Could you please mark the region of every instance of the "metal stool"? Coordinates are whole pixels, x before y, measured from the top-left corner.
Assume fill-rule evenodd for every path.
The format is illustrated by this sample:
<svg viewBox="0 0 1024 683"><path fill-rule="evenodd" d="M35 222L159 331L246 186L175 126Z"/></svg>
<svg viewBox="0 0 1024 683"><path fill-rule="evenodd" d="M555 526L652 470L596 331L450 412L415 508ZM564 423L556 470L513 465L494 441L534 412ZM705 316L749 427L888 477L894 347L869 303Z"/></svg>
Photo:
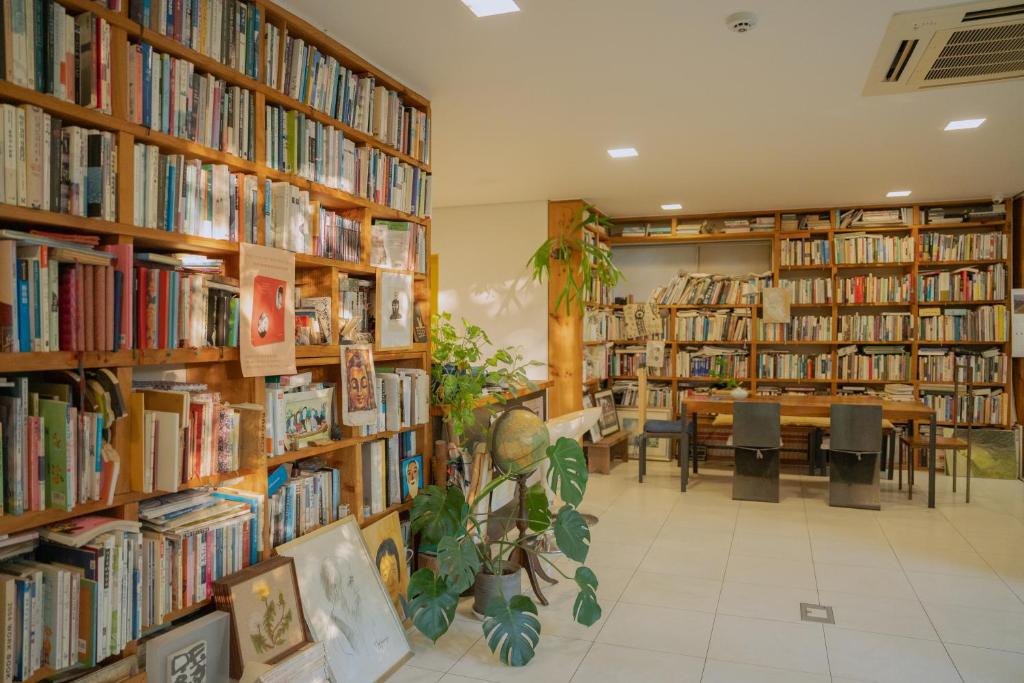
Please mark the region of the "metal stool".
<svg viewBox="0 0 1024 683"><path fill-rule="evenodd" d="M676 421L664 420L645 420L643 432L640 436L639 453L639 480L642 484L646 471L646 451L648 438L666 438L671 440L670 450L678 448L679 463L681 468L681 491L686 492L688 479L689 432L687 422L684 418Z"/></svg>
<svg viewBox="0 0 1024 683"><path fill-rule="evenodd" d="M883 435L882 424L882 409L880 405L837 405L830 408L831 435L821 446L830 452L829 483L829 505L833 506L880 510L880 454Z"/></svg>
<svg viewBox="0 0 1024 683"><path fill-rule="evenodd" d="M764 402L736 402L733 406L733 432L726 445L735 449L735 468L733 480L733 499L778 503L780 498L779 465L779 454L782 444L781 435L780 404Z"/></svg>

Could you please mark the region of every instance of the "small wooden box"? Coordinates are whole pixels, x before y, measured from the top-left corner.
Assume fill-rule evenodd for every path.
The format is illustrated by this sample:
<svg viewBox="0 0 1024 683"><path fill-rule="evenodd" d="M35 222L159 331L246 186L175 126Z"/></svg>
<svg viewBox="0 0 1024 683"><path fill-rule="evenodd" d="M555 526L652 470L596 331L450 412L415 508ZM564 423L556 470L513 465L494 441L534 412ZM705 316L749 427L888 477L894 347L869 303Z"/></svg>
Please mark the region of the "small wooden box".
<svg viewBox="0 0 1024 683"><path fill-rule="evenodd" d="M595 473L608 474L615 459L620 459L628 462L628 443L629 433L624 430L620 431L603 438L598 442L586 444L586 452L588 463L588 472Z"/></svg>

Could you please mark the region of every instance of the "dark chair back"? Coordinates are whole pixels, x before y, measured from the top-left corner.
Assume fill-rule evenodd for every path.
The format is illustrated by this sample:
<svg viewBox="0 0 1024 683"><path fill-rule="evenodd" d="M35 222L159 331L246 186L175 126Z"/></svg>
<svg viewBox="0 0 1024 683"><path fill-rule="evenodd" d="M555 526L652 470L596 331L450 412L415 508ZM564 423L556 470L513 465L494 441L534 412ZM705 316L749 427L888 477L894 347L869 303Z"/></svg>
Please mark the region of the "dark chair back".
<svg viewBox="0 0 1024 683"><path fill-rule="evenodd" d="M733 406L733 446L747 448L766 449L779 448L781 436L780 414L780 407L779 403L757 402L735 402Z"/></svg>
<svg viewBox="0 0 1024 683"><path fill-rule="evenodd" d="M860 453L877 453L881 450L882 428L882 407L878 405L851 405L835 404L831 406L830 415L831 428L830 444L831 450Z"/></svg>

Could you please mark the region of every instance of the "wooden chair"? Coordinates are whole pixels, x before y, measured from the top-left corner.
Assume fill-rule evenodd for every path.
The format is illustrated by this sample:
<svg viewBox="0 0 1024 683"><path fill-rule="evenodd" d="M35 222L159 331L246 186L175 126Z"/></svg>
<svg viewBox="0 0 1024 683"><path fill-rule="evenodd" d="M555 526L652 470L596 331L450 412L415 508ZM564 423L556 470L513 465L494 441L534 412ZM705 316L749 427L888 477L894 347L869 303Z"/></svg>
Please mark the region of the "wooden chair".
<svg viewBox="0 0 1024 683"><path fill-rule="evenodd" d="M684 493L687 489L689 474L688 464L689 446L689 435L687 422L685 418L677 420L646 420L647 404L647 368L639 368L638 373L638 402L639 422L644 428L640 435L639 452L639 482L642 483L646 472L646 455L647 439L652 438L664 438L669 439L671 444L670 452L677 451L679 464L681 470L680 479L680 490Z"/></svg>

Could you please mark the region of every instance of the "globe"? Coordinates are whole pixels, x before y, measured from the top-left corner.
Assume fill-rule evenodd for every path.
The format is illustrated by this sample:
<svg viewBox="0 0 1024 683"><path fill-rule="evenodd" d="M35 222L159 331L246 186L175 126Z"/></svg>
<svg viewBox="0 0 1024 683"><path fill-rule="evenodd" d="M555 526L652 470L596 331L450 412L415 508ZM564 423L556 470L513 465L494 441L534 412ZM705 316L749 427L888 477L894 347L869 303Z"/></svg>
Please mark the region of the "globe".
<svg viewBox="0 0 1024 683"><path fill-rule="evenodd" d="M505 474L530 474L544 456L550 441L547 426L534 412L522 407L513 407L501 414L491 426L489 434L489 449L494 465Z"/></svg>

